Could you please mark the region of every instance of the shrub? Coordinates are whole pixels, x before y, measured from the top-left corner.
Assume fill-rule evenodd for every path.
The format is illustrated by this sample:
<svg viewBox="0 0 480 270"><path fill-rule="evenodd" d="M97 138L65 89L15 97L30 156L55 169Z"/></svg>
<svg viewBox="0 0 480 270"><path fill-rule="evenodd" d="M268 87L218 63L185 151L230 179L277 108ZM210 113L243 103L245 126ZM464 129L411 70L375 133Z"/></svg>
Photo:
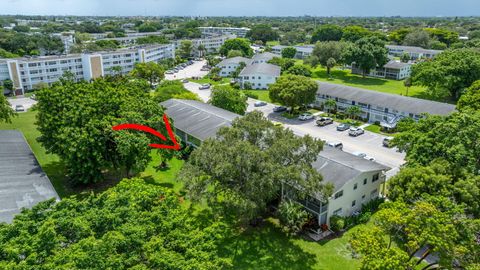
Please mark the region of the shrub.
<svg viewBox="0 0 480 270"><path fill-rule="evenodd" d="M309 216L302 206L298 203L290 200L285 200L280 203L278 211L279 219L283 226L284 231L290 234L295 234L301 231L304 225L308 222Z"/></svg>
<svg viewBox="0 0 480 270"><path fill-rule="evenodd" d="M375 212L379 207L385 200L384 198L377 198L370 201L365 204L362 205L362 213L367 212Z"/></svg>
<svg viewBox="0 0 480 270"><path fill-rule="evenodd" d="M345 227L345 219L342 217L334 215L335 216L330 217L330 225L331 229L335 232L338 232L344 229Z"/></svg>
<svg viewBox="0 0 480 270"><path fill-rule="evenodd" d="M248 90L252 89L252 84L249 82L245 82L243 85L243 89L248 89Z"/></svg>
<svg viewBox="0 0 480 270"><path fill-rule="evenodd" d="M258 95L254 93L249 91L246 91L244 92L247 97L254 99L258 99Z"/></svg>

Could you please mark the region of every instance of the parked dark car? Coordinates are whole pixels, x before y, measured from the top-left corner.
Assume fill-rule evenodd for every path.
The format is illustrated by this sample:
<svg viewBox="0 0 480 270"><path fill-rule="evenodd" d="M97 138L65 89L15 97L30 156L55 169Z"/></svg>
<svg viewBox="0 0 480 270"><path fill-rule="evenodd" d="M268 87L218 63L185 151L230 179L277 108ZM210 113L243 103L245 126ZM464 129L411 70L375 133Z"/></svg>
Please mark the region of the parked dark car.
<svg viewBox="0 0 480 270"><path fill-rule="evenodd" d="M316 124L319 126L325 126L331 124L333 124L333 119L328 117L321 117L316 120Z"/></svg>
<svg viewBox="0 0 480 270"><path fill-rule="evenodd" d="M268 104L266 102L262 101L258 101L254 103L254 106L257 107L265 106Z"/></svg>
<svg viewBox="0 0 480 270"><path fill-rule="evenodd" d="M287 111L287 108L283 106L276 106L273 108L273 112L282 112Z"/></svg>
<svg viewBox="0 0 480 270"><path fill-rule="evenodd" d="M350 127L350 125L345 123L340 123L342 124L338 125L336 129L338 130L336 131L345 131L349 129Z"/></svg>

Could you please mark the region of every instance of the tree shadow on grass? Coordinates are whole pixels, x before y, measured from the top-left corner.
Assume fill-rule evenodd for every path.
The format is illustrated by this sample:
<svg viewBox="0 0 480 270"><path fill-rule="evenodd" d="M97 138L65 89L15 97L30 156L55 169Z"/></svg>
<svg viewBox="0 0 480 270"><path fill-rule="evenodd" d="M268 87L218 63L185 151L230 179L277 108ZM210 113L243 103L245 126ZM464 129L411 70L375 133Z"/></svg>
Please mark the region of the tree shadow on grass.
<svg viewBox="0 0 480 270"><path fill-rule="evenodd" d="M324 69L321 70L316 70L312 73L314 78L326 79L329 81L334 81L334 79L338 80L346 84L353 84L361 86L362 85L385 85L389 80L384 79L365 77L365 78L360 75L350 74L349 70L331 70L331 80Z"/></svg>
<svg viewBox="0 0 480 270"><path fill-rule="evenodd" d="M224 257L232 258L234 269L311 269L316 262L314 254L306 252L292 242L292 238L289 238L269 221L266 221L262 226L254 228L250 227L244 232L232 238L228 239L224 242L222 251Z"/></svg>

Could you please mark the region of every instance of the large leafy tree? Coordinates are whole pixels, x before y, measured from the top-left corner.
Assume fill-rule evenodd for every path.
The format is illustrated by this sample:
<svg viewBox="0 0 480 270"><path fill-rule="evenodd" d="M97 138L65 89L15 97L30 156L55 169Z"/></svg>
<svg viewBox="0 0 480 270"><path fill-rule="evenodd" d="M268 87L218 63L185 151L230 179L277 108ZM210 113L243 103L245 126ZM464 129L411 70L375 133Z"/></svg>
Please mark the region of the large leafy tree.
<svg viewBox="0 0 480 270"><path fill-rule="evenodd" d="M299 75L307 77L311 77L311 72L309 67L305 65L301 64L296 64L285 71L285 74Z"/></svg>
<svg viewBox="0 0 480 270"><path fill-rule="evenodd" d="M474 110L479 111L480 109L480 80L479 80L475 82L474 82L460 98L457 103L457 106L456 106L459 111Z"/></svg>
<svg viewBox="0 0 480 270"><path fill-rule="evenodd" d="M457 49L446 51L438 55L431 61L425 61L413 66L412 71L412 79L414 83L427 87L430 94L435 97L440 98L449 97L452 99L457 100L465 89L470 86L475 81L480 79L480 51L473 49Z"/></svg>
<svg viewBox="0 0 480 270"><path fill-rule="evenodd" d="M284 72L295 65L295 60L293 59L277 57L273 57L272 59L267 62L281 67L281 71Z"/></svg>
<svg viewBox="0 0 480 270"><path fill-rule="evenodd" d="M186 59L190 57L191 57L193 48L193 42L189 40L182 40L180 44L179 51L178 49L180 57Z"/></svg>
<svg viewBox="0 0 480 270"><path fill-rule="evenodd" d="M362 255L362 269L415 269L430 254L435 254L439 258L438 262L427 265L422 269L451 268L454 262L465 267L478 265L479 261L480 247L476 242L476 234L480 228L478 220L472 220L465 217L461 208L441 197L418 201L410 205L400 202L391 202L384 204L379 212L373 216L374 226L369 228L363 228L353 233L350 243L353 249ZM421 248L425 249L420 257L414 257Z"/></svg>
<svg viewBox="0 0 480 270"><path fill-rule="evenodd" d="M348 26L344 28L343 27L343 31L342 40L350 42L355 42L361 39L369 36L373 34L372 33L371 31L361 26L358 26L354 25L352 26Z"/></svg>
<svg viewBox="0 0 480 270"><path fill-rule="evenodd" d="M423 30L416 30L409 33L404 37L403 42L402 44L408 46L416 46L424 48L429 48L431 43L431 39L429 33Z"/></svg>
<svg viewBox="0 0 480 270"><path fill-rule="evenodd" d="M164 72L165 72L162 66L154 62L148 62L144 63L137 63L132 71L132 75L139 78L147 80L150 83L150 87L153 88L154 84L160 82L165 77Z"/></svg>
<svg viewBox="0 0 480 270"><path fill-rule="evenodd" d="M381 67L386 64L388 60L387 53L388 51L385 47L385 42L377 37L373 36L360 39L346 48L343 55L346 63L350 64L354 63L357 67L363 71L363 76L369 73L372 68Z"/></svg>
<svg viewBox="0 0 480 270"><path fill-rule="evenodd" d="M156 87L154 97L156 101L161 102L168 100L172 98L179 99L196 100L201 101L197 94L191 92L186 89L182 82L178 81L171 81L165 80Z"/></svg>
<svg viewBox="0 0 480 270"><path fill-rule="evenodd" d="M65 198L57 203L53 200L43 202L30 209L26 209L16 217L12 224L0 224L0 269L193 269L222 269L230 266L230 261L219 256L219 245L227 231L225 224L206 219L200 222L173 192L158 185L147 184L143 179L128 179L121 182L115 187L103 193L86 195L83 199Z"/></svg>
<svg viewBox="0 0 480 270"><path fill-rule="evenodd" d="M402 44L405 38L408 34L412 32L412 30L411 28L407 28L403 27L405 28L400 28L390 32L388 36L388 38L389 40L394 42L397 44Z"/></svg>
<svg viewBox="0 0 480 270"><path fill-rule="evenodd" d="M452 173L459 175L465 173L477 174L480 169L480 164L478 160L480 153L479 135L478 131L480 127L480 111L471 111L464 113L457 113L447 116L436 116L428 115L417 122L409 121L402 123L398 126L400 133L395 137L394 142L401 151L406 151L406 159L408 164L417 164L426 166L436 159L442 158L449 162L452 167Z"/></svg>
<svg viewBox="0 0 480 270"><path fill-rule="evenodd" d="M245 114L248 105L247 102L247 97L243 93L228 86L224 86L220 85L221 86L215 86L212 91L211 96L209 102L210 103L215 106L241 115Z"/></svg>
<svg viewBox="0 0 480 270"><path fill-rule="evenodd" d="M329 63L329 59L334 59L338 64L342 63L342 55L347 45L345 42L331 41L329 42L318 42L315 46L312 52L311 61L313 66L320 64L325 67L327 67L327 74L330 74L331 66L327 64Z"/></svg>
<svg viewBox="0 0 480 270"><path fill-rule="evenodd" d="M249 32L247 32L246 37L250 39L252 41L256 41L260 40L261 41L266 45L267 41L271 41L278 40L279 36L277 32L269 25L265 24L259 24L254 26L253 26Z"/></svg>
<svg viewBox="0 0 480 270"><path fill-rule="evenodd" d="M37 93L38 103L37 125L41 135L38 139L48 152L57 154L62 159L66 166L68 174L73 181L81 183L97 182L102 180L104 170L123 169L128 176L145 168L150 158L150 150L148 145L151 138L144 133L132 131L113 131L112 126L123 123L133 123L146 125L157 130L164 130L163 110L157 102L152 99L144 90L149 84L127 78L110 81L99 79L91 83L85 82L74 83L73 81L65 79L49 88L42 89Z"/></svg>
<svg viewBox="0 0 480 270"><path fill-rule="evenodd" d="M301 106L305 107L305 106L314 102L316 93L318 89L318 84L313 80L309 78L302 76L288 74L280 76L277 81L269 87L269 97L273 102L277 102L281 104L292 108L292 113L295 108Z"/></svg>
<svg viewBox="0 0 480 270"><path fill-rule="evenodd" d="M326 24L319 27L314 31L311 38L311 42L314 43L318 41L324 42L325 41L340 41L343 35L343 31L341 27L337 25L330 24Z"/></svg>
<svg viewBox="0 0 480 270"><path fill-rule="evenodd" d="M221 55L226 56L228 55L231 50L237 50L242 52L244 56L249 57L253 55L253 51L251 47L250 46L250 42L246 39L240 38L236 38L234 39L230 39L225 41L223 45L221 46L219 51Z"/></svg>
<svg viewBox="0 0 480 270"><path fill-rule="evenodd" d="M4 121L5 122L9 123L11 122L11 118L15 115L15 113L10 104L3 94L3 89L0 85L0 122Z"/></svg>
<svg viewBox="0 0 480 270"><path fill-rule="evenodd" d="M290 59L294 58L297 52L297 50L293 47L287 47L283 49L282 49L281 53L283 58L290 58Z"/></svg>
<svg viewBox="0 0 480 270"><path fill-rule="evenodd" d="M309 136L298 137L290 130L275 126L260 112L254 111L241 118L234 119L231 127L221 128L217 134L217 138L204 141L200 147L194 151L180 173L180 178L185 184L190 196L196 201L207 200L210 205L221 208L224 215L232 215L240 221L246 221L266 210L267 203L278 197L281 187L286 184L300 187L302 192L320 193L329 196L332 191L331 185L322 185L322 177L311 165L316 159L323 146L322 142Z"/></svg>

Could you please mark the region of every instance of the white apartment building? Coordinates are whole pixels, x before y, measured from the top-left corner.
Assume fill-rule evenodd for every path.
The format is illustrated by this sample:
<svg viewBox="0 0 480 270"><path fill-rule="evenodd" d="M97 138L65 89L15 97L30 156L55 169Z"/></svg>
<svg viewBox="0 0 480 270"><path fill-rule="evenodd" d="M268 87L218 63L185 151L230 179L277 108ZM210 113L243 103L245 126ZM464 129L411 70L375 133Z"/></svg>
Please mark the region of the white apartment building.
<svg viewBox="0 0 480 270"><path fill-rule="evenodd" d="M294 46L290 46L276 45L272 47L272 53L277 54L275 55L281 56L283 48L292 47L296 49L297 52L296 53L295 58L298 59L304 59L308 57L312 54L314 46L314 45Z"/></svg>
<svg viewBox="0 0 480 270"><path fill-rule="evenodd" d="M215 66L221 69L219 75L222 77L230 77L235 70L240 67L240 63L246 63L244 64L249 65L252 63L252 59L247 58L238 56L240 57L238 57L228 58L223 60Z"/></svg>
<svg viewBox="0 0 480 270"><path fill-rule="evenodd" d="M329 147L325 147L312 165L323 177L323 182L333 184L335 193L329 198L323 198L314 194L307 200L299 200L311 213L318 217L318 224L329 224L329 219L332 215L349 216L360 210L362 205L378 197L382 192L382 185L385 181L385 174L390 168L354 155ZM166 112L175 122L175 133L185 142L195 147L200 146L205 139L214 138L219 128L231 126L232 121L241 116L206 103L190 100L170 99L160 104L166 108ZM282 197L292 198L292 192L286 187L282 187Z"/></svg>
<svg viewBox="0 0 480 270"><path fill-rule="evenodd" d="M65 55L24 58L0 59L0 81L8 79L12 80L17 94L22 94L27 90L33 90L37 84L42 83L50 84L55 82L67 71L71 72L76 76L77 80L90 80L114 73L113 67L121 67L121 72L125 74L131 71L136 63L149 62L157 62L164 59L175 57L175 52L173 44L168 44L164 45L146 46L124 49L120 49L115 51Z"/></svg>
<svg viewBox="0 0 480 270"><path fill-rule="evenodd" d="M265 53L255 54L252 58L252 64L266 63L275 57L279 57L277 55L270 52L263 52Z"/></svg>
<svg viewBox="0 0 480 270"><path fill-rule="evenodd" d="M277 79L281 73L281 68L276 65L265 63L254 64L248 65L241 71L238 78L241 87L245 88L247 83L250 84L252 89L268 89L269 85L275 83Z"/></svg>
<svg viewBox="0 0 480 270"><path fill-rule="evenodd" d="M443 52L442 50L438 50L424 49L420 47L409 46L391 45L385 45L388 50L389 55L399 57L406 53L410 55L411 60L416 60L422 58L432 59L433 58L437 55Z"/></svg>
<svg viewBox="0 0 480 270"><path fill-rule="evenodd" d="M455 111L455 105L411 97L380 92L342 85L324 82L318 82L318 89L314 105L321 109L326 100L332 99L336 101L336 109L342 112L346 111L348 107L354 106L358 106L362 112L359 116L369 122L379 122L384 128L394 128L399 120L403 118L409 117L417 120L421 118L423 113L435 115L447 115Z"/></svg>
<svg viewBox="0 0 480 270"><path fill-rule="evenodd" d="M311 194L308 198L302 199L296 198L293 188L285 185L282 189L282 198L289 198L297 201L303 205L305 209L316 217L319 225L325 224L329 225L331 216L338 216L347 217L361 211L362 205L372 200L377 198L384 193L382 186L386 180L386 173L390 168L375 162L367 160L331 147L324 147L317 159L312 165L322 176L325 183L333 184L334 188L334 192L328 199L318 194Z"/></svg>
<svg viewBox="0 0 480 270"><path fill-rule="evenodd" d="M411 73L411 69L412 63L404 63L400 61L395 60L391 60L386 64L382 67L379 67L375 69L370 70L370 72L365 76L373 77L400 80L410 77ZM355 64L352 64L352 74L357 74L362 75L363 71L355 66Z"/></svg>
<svg viewBox="0 0 480 270"><path fill-rule="evenodd" d="M203 38L195 39L191 39L192 43L193 49L192 51L195 56L201 56L201 52L197 49L201 45L203 45L205 49L204 53L215 53L219 51L220 47L224 44L226 40L236 38L236 36L234 35L224 35L220 36L212 36ZM179 49L183 40L177 40L174 42L176 50L177 49Z"/></svg>
<svg viewBox="0 0 480 270"><path fill-rule="evenodd" d="M250 28L246 28L244 27L240 28L232 27L199 27L203 37L204 36L225 35L235 35L239 37L245 37L248 31L250 31Z"/></svg>

